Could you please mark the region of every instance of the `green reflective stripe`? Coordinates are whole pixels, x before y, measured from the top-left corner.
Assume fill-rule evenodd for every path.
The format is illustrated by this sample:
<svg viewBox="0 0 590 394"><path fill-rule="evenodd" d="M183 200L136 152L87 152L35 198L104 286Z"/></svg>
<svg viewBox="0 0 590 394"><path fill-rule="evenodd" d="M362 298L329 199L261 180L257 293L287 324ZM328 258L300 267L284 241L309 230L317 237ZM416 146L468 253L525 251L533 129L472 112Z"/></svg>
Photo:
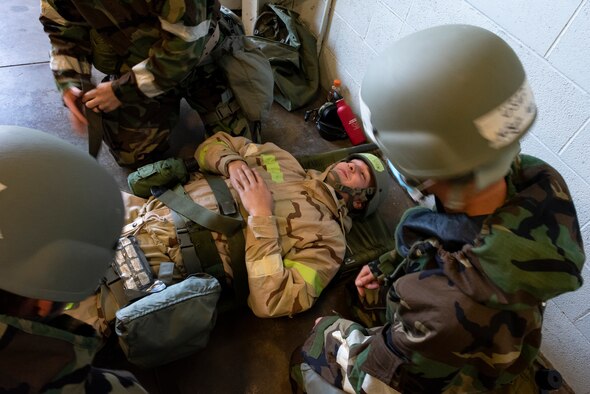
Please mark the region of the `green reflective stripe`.
<svg viewBox="0 0 590 394"><path fill-rule="evenodd" d="M265 166L267 171L271 176L272 181L276 183L281 183L284 181L283 174L280 168L280 166L274 155L266 154L261 154L262 161Z"/></svg>
<svg viewBox="0 0 590 394"><path fill-rule="evenodd" d="M324 287L321 282L321 280L316 270L313 269L299 262L290 260L285 258L283 261L285 267L294 269L300 274L306 283L313 287L316 293L316 296L319 296L322 291Z"/></svg>
<svg viewBox="0 0 590 394"><path fill-rule="evenodd" d="M197 160L200 167L205 167L205 157L210 147L214 146L215 145L221 145L225 147L225 148L229 148L228 144L222 141L216 141L209 144L202 149Z"/></svg>

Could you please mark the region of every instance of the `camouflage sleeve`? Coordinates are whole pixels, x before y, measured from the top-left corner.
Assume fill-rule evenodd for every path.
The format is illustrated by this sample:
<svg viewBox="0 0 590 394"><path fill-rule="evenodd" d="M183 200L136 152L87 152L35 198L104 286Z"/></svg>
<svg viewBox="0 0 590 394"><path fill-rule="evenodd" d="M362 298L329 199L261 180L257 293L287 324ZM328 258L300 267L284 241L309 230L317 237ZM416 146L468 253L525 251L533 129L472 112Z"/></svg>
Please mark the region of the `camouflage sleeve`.
<svg viewBox="0 0 590 394"><path fill-rule="evenodd" d="M345 252L345 238L338 222L326 214L321 215L322 219L317 216L312 220L306 217L312 210L316 216L318 210L324 209L323 205L316 207L311 199L303 202L294 209L290 204L288 212L276 208L273 216L251 216L247 218L246 241L246 262L250 292L248 303L256 315L263 317L290 315L309 309L326 286L338 271ZM276 197L279 188L285 195L302 196L302 186L299 182L305 179L305 173L295 158L287 152L270 143L259 145L241 137L233 137L220 131L202 143L197 150L196 159L203 170L228 176L227 164L235 160L245 160L250 167L256 167L271 189ZM286 235L291 240L289 244L281 244ZM296 181L290 184L290 180Z"/></svg>
<svg viewBox="0 0 590 394"><path fill-rule="evenodd" d="M246 262L250 292L248 303L255 314L260 317L290 316L308 309L313 305L323 290L339 270L345 251L345 240L338 222L334 220L311 223L302 231L288 228L287 219L273 216L269 217L252 217L248 217L248 227L246 235ZM288 232L290 238L297 239L297 246L290 247L283 256L279 235L279 231Z"/></svg>
<svg viewBox="0 0 590 394"><path fill-rule="evenodd" d="M565 292L578 289L583 283L582 271L585 260L584 247L575 205L566 183L561 174L542 160L531 156L520 155L522 168L511 175L521 184L531 179L535 179L535 183L528 181L527 188L522 188L514 198L519 207L508 205L499 209L484 228L486 237L484 242L477 244L473 250L477 258L476 262L480 268L502 291L507 302L533 304L550 299ZM509 245L517 243L516 247L508 248L496 245Z"/></svg>
<svg viewBox="0 0 590 394"><path fill-rule="evenodd" d="M207 42L211 37L209 33L215 22L213 18L214 8L219 6L217 1L213 2L204 0L166 0L159 3L157 11L160 24L161 38L155 45L150 48L149 57L132 67L132 76L124 74L114 86L115 94L125 102L125 97L135 90L135 85L145 96L152 97L158 96L175 87L183 80L200 61Z"/></svg>
<svg viewBox="0 0 590 394"><path fill-rule="evenodd" d="M81 79L89 80L91 67L89 59L91 58L91 50L89 36L89 27L70 1L41 0L41 10L40 21L49 37L51 45L50 66L57 84L58 89L62 91L71 87L81 88Z"/></svg>
<svg viewBox="0 0 590 394"><path fill-rule="evenodd" d="M349 393L397 392L371 376L359 368L355 367L357 360L365 360L370 345L379 334L379 329L368 329L357 323L334 316L329 316L321 319L313 329L311 334L302 347L303 364L295 367L301 369L302 374L301 381L305 392L314 392L313 387L318 387L318 374L321 381L331 386ZM315 373L311 374L305 370L311 370Z"/></svg>
<svg viewBox="0 0 590 394"><path fill-rule="evenodd" d="M495 309L465 294L466 286L492 288L484 282L452 282L449 277L433 270L406 275L395 282L393 290L389 295L389 309L393 311L392 323L384 326L382 334L375 337L365 358L357 362L356 366L392 387L403 388L404 392L440 392L451 387L460 387L459 392L483 392L511 379L532 363L537 354L541 339L540 332L541 312L537 307L519 311Z"/></svg>
<svg viewBox="0 0 590 394"><path fill-rule="evenodd" d="M229 177L229 173L227 167L230 162L237 160L241 160L245 161L244 156L249 145L254 143L243 137L235 137L223 132L218 132L200 144L195 153L195 158L200 168L205 171Z"/></svg>

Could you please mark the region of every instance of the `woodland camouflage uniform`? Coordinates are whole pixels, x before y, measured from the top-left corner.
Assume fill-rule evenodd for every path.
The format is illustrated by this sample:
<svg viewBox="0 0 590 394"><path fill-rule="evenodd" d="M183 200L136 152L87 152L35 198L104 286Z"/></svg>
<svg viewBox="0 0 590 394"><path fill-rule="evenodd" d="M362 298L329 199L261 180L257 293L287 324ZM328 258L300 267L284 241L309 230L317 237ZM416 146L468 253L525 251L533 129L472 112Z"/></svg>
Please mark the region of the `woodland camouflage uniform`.
<svg viewBox="0 0 590 394"><path fill-rule="evenodd" d="M532 382L531 367L539 352L544 302L563 293L575 290L582 285L581 271L585 258L575 208L564 180L553 168L536 158L523 155L513 165L507 178L508 196L506 202L491 215L480 217L434 212L425 208L413 208L406 212L396 231L396 253L386 255L372 267L373 272L382 276L391 287L387 296L387 323L383 326L368 329L357 323L335 317L322 318L303 347L304 365L294 368L295 375L304 379L310 392L314 382L356 393L391 392L417 393L454 392L539 392Z"/></svg>
<svg viewBox="0 0 590 394"><path fill-rule="evenodd" d="M239 31L232 22L220 17L220 6L218 0L160 0L156 1L134 0L119 1L103 0L42 0L40 20L51 41L51 68L60 91L73 87L83 88L89 84L92 65L110 78L115 95L123 104L117 110L102 114L102 123L93 127L101 127L104 132L104 139L119 164L136 167L150 161L169 147L167 141L171 130L178 120L180 99L184 98L199 113L209 134L221 130L237 135L244 135L255 140L259 137L252 125L261 119L247 119L228 86L226 76L206 51L208 43L213 47L215 33L219 33L217 48L225 37Z"/></svg>
<svg viewBox="0 0 590 394"><path fill-rule="evenodd" d="M91 366L92 359L102 343L92 327L65 315L60 316L47 323L36 322L0 314L0 388L0 392L35 393L39 392L66 393L78 392L95 393L147 393L129 372L108 370Z"/></svg>

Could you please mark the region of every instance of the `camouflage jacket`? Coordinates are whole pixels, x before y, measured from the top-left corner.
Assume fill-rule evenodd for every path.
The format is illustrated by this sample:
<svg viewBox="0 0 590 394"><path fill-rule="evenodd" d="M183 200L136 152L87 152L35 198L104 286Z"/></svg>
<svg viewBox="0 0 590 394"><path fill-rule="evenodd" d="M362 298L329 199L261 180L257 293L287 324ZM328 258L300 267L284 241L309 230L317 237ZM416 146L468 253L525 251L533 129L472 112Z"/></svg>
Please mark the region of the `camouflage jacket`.
<svg viewBox="0 0 590 394"><path fill-rule="evenodd" d="M92 367L91 362L101 342L91 327L67 316L63 315L52 320L51 324L45 324L4 315L0 315L0 392L37 393L37 392L68 393L80 392L93 393L147 393L129 372L108 370Z"/></svg>
<svg viewBox="0 0 590 394"><path fill-rule="evenodd" d="M252 168L256 168L271 191L274 203L272 217L248 216L230 182L226 182L239 206L247 224L244 233L246 246L245 261L250 292L247 303L255 314L262 317L290 315L309 309L340 268L345 252L345 233L350 229L351 221L346 215L346 207L337 197L333 188L324 183L327 173L303 169L297 160L288 152L271 143L255 144L242 137L232 137L220 131L200 145L195 156L202 170L228 177L227 164L235 160L243 160ZM125 194L128 225L124 226L123 235L135 235L155 273L160 262L172 261L182 267L182 258L169 208L154 198L147 200ZM199 172L183 187L192 199L206 208L219 212L216 200L207 182ZM232 276L228 245L225 235L213 232L214 238L227 275Z"/></svg>
<svg viewBox="0 0 590 394"><path fill-rule="evenodd" d="M582 283L581 270L585 259L575 208L565 183L555 170L540 160L524 155L516 161L507 179L509 188L507 201L492 214L485 217L471 218L464 215L439 213L423 208L413 208L404 215L396 231L397 259L382 259L381 267L392 283L388 296L388 324L377 329L368 330L357 324L340 320L322 321L304 348L305 361L328 382L352 392L370 392L378 387L390 392L479 392L492 390L517 380L520 375L527 374L540 348L543 302L565 292L576 290ZM332 351L342 363L339 367L320 360L331 360ZM345 378L336 378L339 368L343 368Z"/></svg>
<svg viewBox="0 0 590 394"><path fill-rule="evenodd" d="M175 87L185 79L202 58L204 49L219 20L219 0L124 0L120 1L104 0L41 0L41 21L52 45L50 65L60 91L73 86L81 88L81 80L89 80L92 64L101 72L120 76L113 84L114 92L122 102L134 102L145 96L152 97L157 96Z"/></svg>

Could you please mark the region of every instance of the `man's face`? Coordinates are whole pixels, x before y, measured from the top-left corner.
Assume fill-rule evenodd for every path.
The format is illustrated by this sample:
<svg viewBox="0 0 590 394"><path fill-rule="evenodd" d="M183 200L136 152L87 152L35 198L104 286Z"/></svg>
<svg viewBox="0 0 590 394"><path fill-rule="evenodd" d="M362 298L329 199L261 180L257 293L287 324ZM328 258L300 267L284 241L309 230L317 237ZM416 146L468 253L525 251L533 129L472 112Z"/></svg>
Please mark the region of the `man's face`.
<svg viewBox="0 0 590 394"><path fill-rule="evenodd" d="M338 182L343 185L352 188L358 188L363 189L374 186L374 182L371 171L367 164L362 160L354 159L348 162L339 162L331 169L331 176L336 175L338 178ZM343 199L347 202L350 197L347 193L342 192ZM363 205L357 206L358 205L355 201L355 209L361 209Z"/></svg>

